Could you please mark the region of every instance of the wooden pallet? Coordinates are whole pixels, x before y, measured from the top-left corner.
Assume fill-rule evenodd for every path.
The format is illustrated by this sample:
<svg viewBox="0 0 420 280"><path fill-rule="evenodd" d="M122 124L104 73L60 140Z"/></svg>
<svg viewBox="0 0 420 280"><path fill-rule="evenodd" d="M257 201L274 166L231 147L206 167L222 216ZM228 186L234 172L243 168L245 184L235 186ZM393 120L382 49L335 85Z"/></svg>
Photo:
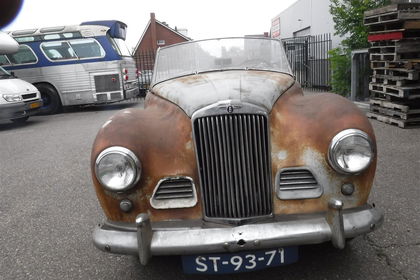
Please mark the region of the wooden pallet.
<svg viewBox="0 0 420 280"><path fill-rule="evenodd" d="M385 75L388 79L399 80L404 80L402 79L409 80L418 80L419 78L419 71L404 69L406 68L402 68L384 69L386 68L381 69L377 68L379 69L374 69L373 74L373 76L381 77L385 77Z"/></svg>
<svg viewBox="0 0 420 280"><path fill-rule="evenodd" d="M375 113L379 113L383 115L394 117L400 119L407 120L416 119L420 119L420 111L419 109L406 112L403 112L398 109L397 110L389 108L385 108L380 106L375 105L371 105L370 107L370 111Z"/></svg>
<svg viewBox="0 0 420 280"><path fill-rule="evenodd" d="M406 30L402 29L400 30L385 31L377 32L373 32L369 33L368 37L368 41L370 42L381 41L396 40L411 39L416 39L420 38L420 30L417 29L413 30Z"/></svg>
<svg viewBox="0 0 420 280"><path fill-rule="evenodd" d="M369 90L373 92L376 92L397 97L408 99L416 99L420 98L420 87L416 86L406 87L402 87L390 86L382 84L370 83L369 86Z"/></svg>
<svg viewBox="0 0 420 280"><path fill-rule="evenodd" d="M371 107L374 106L379 106L385 108L391 109L397 111L403 112L404 113L408 113L410 110L410 106L405 104L393 102L387 101L389 100L382 99L376 98L378 99L370 99L369 102Z"/></svg>
<svg viewBox="0 0 420 280"><path fill-rule="evenodd" d="M416 30L420 29L420 20L408 20L406 21L400 20L389 21L382 24L378 24L372 25L369 26L369 34L374 34L385 33L401 31L412 30Z"/></svg>
<svg viewBox="0 0 420 280"><path fill-rule="evenodd" d="M406 53L417 53L420 48L420 40L416 38L411 38L413 39L394 40L386 41L376 41L370 42L371 46L369 50L370 53L395 53L399 54Z"/></svg>
<svg viewBox="0 0 420 280"><path fill-rule="evenodd" d="M407 59L409 60L397 61L378 61L380 60L375 61L371 61L371 68L374 69L382 69L399 68L403 68L409 70L413 69L420 70L420 59Z"/></svg>
<svg viewBox="0 0 420 280"><path fill-rule="evenodd" d="M399 119L377 113L371 112L369 112L366 114L368 118L376 119L376 120L389 124L396 125L401 128L409 128L420 127L420 118L415 118L407 120Z"/></svg>
<svg viewBox="0 0 420 280"><path fill-rule="evenodd" d="M380 84L397 87L416 86L420 87L420 84L418 80L414 80L400 79L402 78L395 79L391 76L387 76L383 75L384 76L372 76L371 81L371 82L376 84Z"/></svg>
<svg viewBox="0 0 420 280"><path fill-rule="evenodd" d="M367 11L364 14L364 24L369 26L373 25L386 23L389 22L393 22L401 20L406 20L415 19L419 18L420 3L401 3L399 4L395 4Z"/></svg>
<svg viewBox="0 0 420 280"><path fill-rule="evenodd" d="M395 61L393 62L408 60L420 60L420 51L415 51L417 52L409 53L405 53L403 54L392 52L387 53L387 52L374 53L370 53L370 60L373 61ZM419 46L418 50L420 50L420 44Z"/></svg>

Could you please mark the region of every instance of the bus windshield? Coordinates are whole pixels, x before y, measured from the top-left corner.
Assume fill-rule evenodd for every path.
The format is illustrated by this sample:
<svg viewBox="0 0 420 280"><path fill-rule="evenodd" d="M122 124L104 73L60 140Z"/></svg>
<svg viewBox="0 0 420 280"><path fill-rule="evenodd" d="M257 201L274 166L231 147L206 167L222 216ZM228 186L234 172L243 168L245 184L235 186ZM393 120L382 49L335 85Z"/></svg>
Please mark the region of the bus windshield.
<svg viewBox="0 0 420 280"><path fill-rule="evenodd" d="M119 38L113 38L109 36L108 37L111 42L113 47L118 54L122 56L131 56L131 54L128 47L123 39Z"/></svg>
<svg viewBox="0 0 420 280"><path fill-rule="evenodd" d="M160 49L157 56L153 84L173 78L196 73L223 70L263 70L287 73L291 72L281 41L265 38L227 38L223 39L217 39L198 41L180 44Z"/></svg>

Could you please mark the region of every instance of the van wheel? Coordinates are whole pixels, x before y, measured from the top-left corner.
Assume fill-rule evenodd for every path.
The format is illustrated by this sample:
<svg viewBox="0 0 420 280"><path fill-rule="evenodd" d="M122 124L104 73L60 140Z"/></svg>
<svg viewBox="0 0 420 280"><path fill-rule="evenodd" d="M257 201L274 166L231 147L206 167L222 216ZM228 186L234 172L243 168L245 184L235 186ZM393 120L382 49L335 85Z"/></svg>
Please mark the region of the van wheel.
<svg viewBox="0 0 420 280"><path fill-rule="evenodd" d="M20 124L24 123L28 120L29 116L24 117L15 119L11 119L11 121L15 123Z"/></svg>
<svg viewBox="0 0 420 280"><path fill-rule="evenodd" d="M53 114L58 113L61 109L61 102L57 92L56 91L51 85L47 84L35 84L36 87L40 92L43 103L43 105L40 110L40 114Z"/></svg>

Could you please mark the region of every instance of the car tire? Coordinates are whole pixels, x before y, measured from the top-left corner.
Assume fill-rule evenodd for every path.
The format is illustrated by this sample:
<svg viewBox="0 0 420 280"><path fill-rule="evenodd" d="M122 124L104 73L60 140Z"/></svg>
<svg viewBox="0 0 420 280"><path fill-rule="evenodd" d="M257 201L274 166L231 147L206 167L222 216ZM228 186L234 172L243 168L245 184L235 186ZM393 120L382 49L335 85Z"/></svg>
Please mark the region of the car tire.
<svg viewBox="0 0 420 280"><path fill-rule="evenodd" d="M54 87L48 84L36 84L35 86L39 91L40 92L43 103L43 105L40 110L40 114L45 114L45 115L58 113L61 109L62 105L59 97L57 92Z"/></svg>
<svg viewBox="0 0 420 280"><path fill-rule="evenodd" d="M28 120L29 116L24 117L15 119L11 119L11 121L15 123L20 124L24 123Z"/></svg>

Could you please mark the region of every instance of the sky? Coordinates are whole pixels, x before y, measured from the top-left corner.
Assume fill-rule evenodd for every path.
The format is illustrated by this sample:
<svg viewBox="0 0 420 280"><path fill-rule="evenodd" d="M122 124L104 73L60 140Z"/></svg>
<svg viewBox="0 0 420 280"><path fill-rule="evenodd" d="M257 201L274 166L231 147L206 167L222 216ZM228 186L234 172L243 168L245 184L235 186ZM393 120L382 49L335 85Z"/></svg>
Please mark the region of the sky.
<svg viewBox="0 0 420 280"><path fill-rule="evenodd" d="M150 18L150 13L154 12L157 20L168 23L171 28L188 28L188 36L194 40L219 37L239 36L259 34L270 31L271 19L298 0L261 0L257 1L225 0L152 0L146 1L138 0L29 0L24 0L22 8L16 19L10 24L1 30L8 31L46 27L79 24L84 21L107 20L115 19L124 22L128 25L126 42L130 49L135 47L145 28Z"/></svg>

